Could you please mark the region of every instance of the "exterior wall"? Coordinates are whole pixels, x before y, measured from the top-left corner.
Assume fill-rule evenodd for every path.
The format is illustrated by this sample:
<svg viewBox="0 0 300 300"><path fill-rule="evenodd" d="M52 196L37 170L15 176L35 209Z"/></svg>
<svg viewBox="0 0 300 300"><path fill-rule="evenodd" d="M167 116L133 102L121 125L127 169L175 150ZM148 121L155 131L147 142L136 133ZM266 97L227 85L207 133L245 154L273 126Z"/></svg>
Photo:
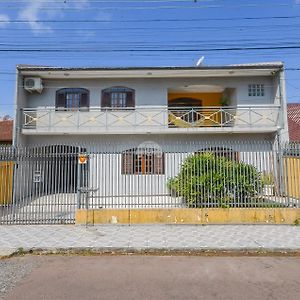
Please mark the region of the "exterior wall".
<svg viewBox="0 0 300 300"><path fill-rule="evenodd" d="M27 145L40 145L63 144L68 144L72 145L77 144L89 146L94 145L98 150L101 145L104 149L108 148L119 151L122 150L126 150L126 147L134 147L146 141L152 141L160 145L168 144L171 146L175 145L178 147L187 143L194 143L198 142L209 143L220 143L225 142L231 145L240 142L245 142L245 146L249 140L249 145L255 142L274 142L274 134L260 133L262 134L254 134L250 133L248 134L229 134L225 135L219 134L210 135L196 134L191 135L181 134L169 135L163 134L147 134L131 135L129 139L127 135L80 135L82 136L74 135L50 135L28 136Z"/></svg>
<svg viewBox="0 0 300 300"><path fill-rule="evenodd" d="M168 101L171 102L175 99L178 98L189 98L189 97L194 99L201 100L202 103L200 103L199 106L203 105L201 106L221 106L221 100L222 94L220 93L169 93L168 96Z"/></svg>
<svg viewBox="0 0 300 300"><path fill-rule="evenodd" d="M17 76L16 85L16 95L15 102L17 109L15 110L14 127L13 144L18 145L16 144L25 145L26 141L27 137L25 135L21 134L21 130L23 119L21 109L25 107L29 104L30 100L28 99L29 95L24 89L23 86L23 78L22 76L18 74Z"/></svg>
<svg viewBox="0 0 300 300"><path fill-rule="evenodd" d="M87 187L93 188L93 208L108 207L114 203L113 207L124 208L125 204L134 207L150 204L154 207L166 202L171 207L180 207L181 203L179 197L170 197L170 191L167 185L168 180L176 176L179 172L182 164L188 155L212 147L221 146L238 152L240 161L253 165L261 172L273 173L276 178L274 164L278 161L272 155L272 143L266 143L266 141L272 142L273 136L263 134L261 135L251 135L251 139L241 135L227 136L211 136L204 140L201 135L192 136L188 135L144 135L132 136L130 140L125 135L103 136L97 136L93 139L89 136L83 136L79 142L78 136L56 136L42 137L32 136L28 137L28 146L32 145L33 153L39 153L36 147L45 144L54 144L77 145L83 148L90 154L88 164L84 167L86 172L80 173L82 182L87 182ZM14 191L15 198L18 202L21 196L26 197L30 200L48 195L67 192L66 188L62 190L58 189L56 180L58 176L74 175L72 181L77 183L77 173L75 168L72 172L70 166L64 170L68 173L57 173L63 168L63 164L42 159L35 160L28 158L18 164L15 174L15 179L18 183L19 189ZM144 175L122 174L122 152L133 148L140 147L147 142L155 144L160 147L165 156L164 175ZM41 182L33 182L35 171L41 172ZM70 154L67 160L70 164ZM44 184L49 185L45 190ZM139 205L135 205L139 199Z"/></svg>
<svg viewBox="0 0 300 300"><path fill-rule="evenodd" d="M286 92L285 75L284 71L282 71L277 79L278 81L278 91L280 102L280 103L282 110L280 117L280 121L282 126L282 130L279 132L278 137L278 142L284 142L289 141L288 123L287 110L287 103Z"/></svg>
<svg viewBox="0 0 300 300"><path fill-rule="evenodd" d="M46 87L41 94L34 93L32 94L26 92L26 101L19 102L19 107L36 108L51 107L55 106L55 96L56 90L66 87L78 87L85 88L90 90L90 106L99 107L101 104L101 91L106 88L114 86L126 86L135 89L136 93L136 106L142 106L146 105L153 106L167 106L168 96L168 89L172 89L189 85L213 85L222 86L228 88L236 89L236 97L238 105L273 104L274 104L273 79L268 77L251 77L249 78L198 78L151 79L125 79L121 80L109 79L99 79L63 80L44 80L44 86ZM259 83L265 84L265 97L248 97L248 84ZM208 100L207 105L211 105Z"/></svg>
<svg viewBox="0 0 300 300"><path fill-rule="evenodd" d="M281 132L287 132L286 118L278 107L262 107L266 105L281 105L285 109L286 102L284 87L279 84L283 79L279 80L277 75L256 77L252 76L240 78L236 77L186 78L169 78L158 79L154 78L114 79L65 79L61 80L45 79L43 83L45 88L41 94L25 92L22 86L23 77L19 75L16 101L18 109L16 113L15 143L26 145L29 138L28 134L40 134L39 141L42 135L49 135L78 134L77 140L83 139L79 134L99 134L106 133L110 135L119 133L130 134L143 134L147 132L153 134L160 134L172 133L177 135L181 133L206 133L206 128L168 128L168 115L167 108L169 91L189 86L213 85L225 88L224 92L230 99L229 105L238 107L225 111L222 115L218 112L212 115L218 115L223 120L229 118L228 126L211 128L208 132L217 138L217 134L239 133L243 132L248 135L252 132L278 132L283 142L288 137ZM107 114L110 116L99 116L99 110L94 112L92 108L99 109L101 102L101 90L114 86L126 86L136 90L136 110L130 113L122 112ZM42 113L42 109L55 107L56 90L66 87L79 87L88 89L90 93L90 112L72 112L73 116L69 117L67 112L58 112L52 111L47 114ZM41 126L37 125L36 129L24 129L24 134L18 134L22 126L22 117L19 108L29 108L38 109L37 116ZM248 86L251 82L265 84L265 97L248 97ZM219 95L210 93L202 93L197 96L201 96L207 106L219 105ZM90 119L96 119L95 125L90 123ZM119 122L119 118L124 119L123 123ZM60 119L68 119L65 123ZM56 142L61 139L57 135ZM205 139L209 138L206 134Z"/></svg>

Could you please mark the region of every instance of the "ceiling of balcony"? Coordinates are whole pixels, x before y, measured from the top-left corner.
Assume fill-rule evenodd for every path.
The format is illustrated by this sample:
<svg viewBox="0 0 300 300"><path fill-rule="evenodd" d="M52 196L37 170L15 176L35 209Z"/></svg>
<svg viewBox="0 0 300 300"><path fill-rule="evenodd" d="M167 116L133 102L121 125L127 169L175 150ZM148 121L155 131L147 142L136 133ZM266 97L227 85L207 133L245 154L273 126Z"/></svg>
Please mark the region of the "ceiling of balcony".
<svg viewBox="0 0 300 300"><path fill-rule="evenodd" d="M169 88L168 91L170 93L219 93L223 92L225 88L221 86L213 85L184 85L186 86L173 87Z"/></svg>

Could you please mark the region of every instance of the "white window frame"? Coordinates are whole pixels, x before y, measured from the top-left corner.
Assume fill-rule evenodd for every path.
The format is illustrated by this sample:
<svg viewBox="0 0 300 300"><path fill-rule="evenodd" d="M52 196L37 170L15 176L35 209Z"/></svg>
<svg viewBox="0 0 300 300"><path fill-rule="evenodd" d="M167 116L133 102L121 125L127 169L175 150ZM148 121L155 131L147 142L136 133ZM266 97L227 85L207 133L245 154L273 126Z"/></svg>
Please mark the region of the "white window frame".
<svg viewBox="0 0 300 300"><path fill-rule="evenodd" d="M251 97L264 97L265 95L265 85L263 84L248 84L248 96Z"/></svg>

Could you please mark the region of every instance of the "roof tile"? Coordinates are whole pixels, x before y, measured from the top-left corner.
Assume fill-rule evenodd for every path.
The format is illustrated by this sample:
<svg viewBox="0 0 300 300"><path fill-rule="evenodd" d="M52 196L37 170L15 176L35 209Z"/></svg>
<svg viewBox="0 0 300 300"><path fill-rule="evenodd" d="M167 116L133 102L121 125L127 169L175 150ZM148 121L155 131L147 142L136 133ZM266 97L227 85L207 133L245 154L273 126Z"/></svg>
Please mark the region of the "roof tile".
<svg viewBox="0 0 300 300"><path fill-rule="evenodd" d="M12 142L13 132L13 121L11 120L3 120L5 121L0 121L0 142Z"/></svg>
<svg viewBox="0 0 300 300"><path fill-rule="evenodd" d="M288 121L289 133L290 141L300 141L300 103L290 103L292 104L288 104L287 108L288 116Z"/></svg>

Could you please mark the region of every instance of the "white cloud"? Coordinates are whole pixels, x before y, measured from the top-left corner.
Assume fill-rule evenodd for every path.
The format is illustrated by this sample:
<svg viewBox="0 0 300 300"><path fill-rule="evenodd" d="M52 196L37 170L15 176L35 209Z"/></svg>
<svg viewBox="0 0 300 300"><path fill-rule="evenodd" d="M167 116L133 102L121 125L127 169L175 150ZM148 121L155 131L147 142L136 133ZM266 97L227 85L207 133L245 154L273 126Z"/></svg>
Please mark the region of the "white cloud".
<svg viewBox="0 0 300 300"><path fill-rule="evenodd" d="M76 13L90 5L90 0L79 0L81 1L73 0L54 0L53 4L49 3L49 0L28 0L25 6L20 10L18 14L18 18L27 21L32 30L34 34L45 34L45 32L50 33L54 31L49 25L41 22L37 22L37 20L45 19L45 16L52 18L50 19L61 18L64 16L64 8L75 8L79 10ZM111 20L111 15L105 12L97 13L95 20L102 20L107 21ZM94 31L89 33L85 32L87 37L91 37L95 35ZM56 5L54 10L52 5ZM81 34L83 32L77 32Z"/></svg>
<svg viewBox="0 0 300 300"><path fill-rule="evenodd" d="M49 31L51 31L51 27L48 26L42 23L35 22L38 20L41 9L46 7L47 5L46 0L38 0L40 1L33 0L29 0L28 3L22 11L20 11L18 16L20 19L28 21L31 28L31 29L35 30L35 33L39 33L40 30Z"/></svg>
<svg viewBox="0 0 300 300"><path fill-rule="evenodd" d="M8 16L4 14L0 14L0 27L3 27L7 25L8 23L9 25L10 20L9 16Z"/></svg>
<svg viewBox="0 0 300 300"><path fill-rule="evenodd" d="M36 21L40 18L40 15L45 15L55 17L63 16L63 8L70 7L74 7L78 9L86 7L89 5L89 0L82 0L78 2L76 1L67 0L66 2L61 1L57 1L57 4L52 4L53 5L57 5L57 9L52 9L51 5L48 0L28 0L27 4L23 10L19 12L18 16L20 19L28 21L31 28L37 34L41 32L45 33L45 32L52 32L52 28L49 26L44 24ZM49 10L46 9L49 8Z"/></svg>

